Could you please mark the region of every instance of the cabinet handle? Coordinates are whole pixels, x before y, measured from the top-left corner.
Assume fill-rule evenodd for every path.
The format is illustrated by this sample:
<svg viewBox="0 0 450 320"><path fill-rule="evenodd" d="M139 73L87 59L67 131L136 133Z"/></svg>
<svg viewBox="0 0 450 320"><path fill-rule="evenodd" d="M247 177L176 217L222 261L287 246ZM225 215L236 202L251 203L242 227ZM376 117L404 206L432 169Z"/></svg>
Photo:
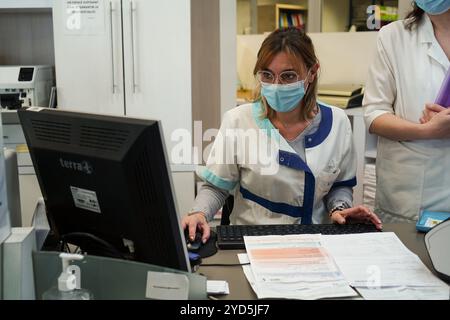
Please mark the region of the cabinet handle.
<svg viewBox="0 0 450 320"><path fill-rule="evenodd" d="M110 26L111 48L112 74L112 93L115 94L116 92L116 88L117 86L115 82L115 65L114 46L114 42L113 29L114 31L113 24L113 12L115 11L113 7L112 1L109 2L110 10L109 9L110 17Z"/></svg>
<svg viewBox="0 0 450 320"><path fill-rule="evenodd" d="M135 46L134 27L134 13L136 10L134 6L134 2L130 0L130 11L131 31L131 44L132 64L132 74L133 94L135 94L137 85L136 83L135 76L136 72L135 71Z"/></svg>

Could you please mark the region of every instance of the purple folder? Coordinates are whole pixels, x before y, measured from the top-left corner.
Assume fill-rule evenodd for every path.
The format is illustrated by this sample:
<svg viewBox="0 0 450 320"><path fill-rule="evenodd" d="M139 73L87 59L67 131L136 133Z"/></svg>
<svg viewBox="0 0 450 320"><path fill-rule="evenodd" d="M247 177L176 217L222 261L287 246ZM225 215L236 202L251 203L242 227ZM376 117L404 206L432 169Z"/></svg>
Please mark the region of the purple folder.
<svg viewBox="0 0 450 320"><path fill-rule="evenodd" d="M441 86L440 90L436 99L435 103L444 107L450 107L450 67L447 71L445 78Z"/></svg>

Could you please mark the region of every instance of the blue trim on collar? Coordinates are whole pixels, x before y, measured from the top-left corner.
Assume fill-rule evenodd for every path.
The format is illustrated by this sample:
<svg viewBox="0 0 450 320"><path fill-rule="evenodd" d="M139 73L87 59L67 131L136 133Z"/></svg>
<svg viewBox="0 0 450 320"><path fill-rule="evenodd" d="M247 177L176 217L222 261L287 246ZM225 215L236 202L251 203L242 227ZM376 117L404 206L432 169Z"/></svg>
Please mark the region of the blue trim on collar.
<svg viewBox="0 0 450 320"><path fill-rule="evenodd" d="M356 186L357 182L356 176L351 179L343 181L339 181L334 183L333 184L331 188L339 187L343 186L352 187Z"/></svg>
<svg viewBox="0 0 450 320"><path fill-rule="evenodd" d="M278 160L279 164L290 168L307 172L311 172L311 170L305 162L296 154L289 152L281 150L279 150L279 155Z"/></svg>
<svg viewBox="0 0 450 320"><path fill-rule="evenodd" d="M318 102L321 114L321 121L317 130L313 134L305 136L305 148L311 148L316 146L322 143L326 139L329 134L331 130L333 120L333 116L331 108L323 104ZM260 101L252 103L252 114L255 121L258 127L262 129L266 130L268 137L274 137L279 142L281 137L277 128L274 127L270 120L266 117L262 118L263 108Z"/></svg>
<svg viewBox="0 0 450 320"><path fill-rule="evenodd" d="M302 224L303 222L303 207L298 206L294 206L284 203L274 202L267 199L261 197L240 186L240 191L244 199L250 200L273 212L286 215L297 218L302 216Z"/></svg>
<svg viewBox="0 0 450 320"><path fill-rule="evenodd" d="M254 102L252 105L252 115L257 125L260 129L266 130L267 136L275 138L279 143L280 139L280 135L278 129L274 127L270 120L266 117L262 117L263 115L263 109L260 101L258 102Z"/></svg>
<svg viewBox="0 0 450 320"><path fill-rule="evenodd" d="M331 130L333 121L333 114L331 108L324 105L317 103L320 109L321 115L321 121L317 130L313 134L305 136L305 148L311 148L316 146L322 143L328 136Z"/></svg>

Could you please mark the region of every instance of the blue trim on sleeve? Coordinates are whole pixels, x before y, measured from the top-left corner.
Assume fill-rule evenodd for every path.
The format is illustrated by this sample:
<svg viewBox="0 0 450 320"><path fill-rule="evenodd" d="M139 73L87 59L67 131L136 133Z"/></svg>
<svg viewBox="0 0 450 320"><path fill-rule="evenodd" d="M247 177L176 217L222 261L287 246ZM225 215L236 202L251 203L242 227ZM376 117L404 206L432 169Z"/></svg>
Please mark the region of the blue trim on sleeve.
<svg viewBox="0 0 450 320"><path fill-rule="evenodd" d="M240 186L240 191L244 199L250 200L273 212L286 215L297 218L303 216L303 207L298 206L294 206L284 203L274 202L267 199L261 197ZM302 222L304 221L302 217Z"/></svg>
<svg viewBox="0 0 450 320"><path fill-rule="evenodd" d="M200 173L201 178L202 178L208 182L221 189L225 190L230 191L235 188L235 187L238 182L234 181L229 181L222 178L216 175L211 171L205 168Z"/></svg>
<svg viewBox="0 0 450 320"><path fill-rule="evenodd" d="M339 187L343 186L352 187L356 186L357 182L357 180L355 176L354 178L347 180L343 181L339 181L334 183L333 184L331 188Z"/></svg>
<svg viewBox="0 0 450 320"><path fill-rule="evenodd" d="M317 130L313 134L305 136L305 148L311 148L316 146L322 143L328 136L331 130L333 121L333 114L331 108L320 104L318 104L320 109L321 115L321 121Z"/></svg>

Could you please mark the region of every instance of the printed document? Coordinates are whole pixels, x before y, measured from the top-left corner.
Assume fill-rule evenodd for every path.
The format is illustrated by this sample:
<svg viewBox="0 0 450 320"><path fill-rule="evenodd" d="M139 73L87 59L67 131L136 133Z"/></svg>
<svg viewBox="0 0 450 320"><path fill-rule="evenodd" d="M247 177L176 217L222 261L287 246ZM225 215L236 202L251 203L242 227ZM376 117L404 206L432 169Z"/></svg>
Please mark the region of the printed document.
<svg viewBox="0 0 450 320"><path fill-rule="evenodd" d="M431 272L414 253L407 249L394 232L383 232L381 233L371 233L340 235L323 235L323 241L324 245L333 258L351 286L356 287L360 294L367 299L436 299L440 297L449 300L449 286L435 276Z"/></svg>
<svg viewBox="0 0 450 320"><path fill-rule="evenodd" d="M316 299L328 297L339 297L356 296L355 291L351 289L333 259L322 245L321 235L314 235L259 236L244 237L250 266L244 266L244 272L259 298L281 298L304 299Z"/></svg>

